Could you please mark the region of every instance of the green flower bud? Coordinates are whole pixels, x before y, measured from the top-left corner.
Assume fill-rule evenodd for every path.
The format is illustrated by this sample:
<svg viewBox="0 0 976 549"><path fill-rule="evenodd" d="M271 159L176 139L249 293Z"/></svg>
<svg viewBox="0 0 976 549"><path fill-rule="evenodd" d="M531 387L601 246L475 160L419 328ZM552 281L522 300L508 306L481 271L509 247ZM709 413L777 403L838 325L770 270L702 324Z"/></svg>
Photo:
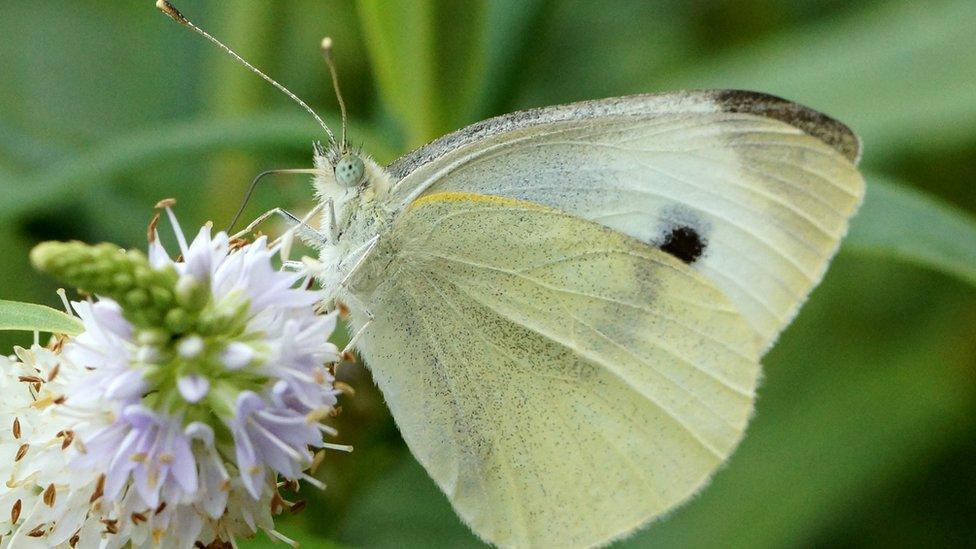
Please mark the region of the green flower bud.
<svg viewBox="0 0 976 549"><path fill-rule="evenodd" d="M175 290L176 300L179 305L190 311L200 311L205 307L210 298L210 291L207 285L190 275L182 275L177 282Z"/></svg>
<svg viewBox="0 0 976 549"><path fill-rule="evenodd" d="M138 331L136 338L138 343L144 346L160 346L169 341L169 334L164 330L156 328L151 328Z"/></svg>
<svg viewBox="0 0 976 549"><path fill-rule="evenodd" d="M31 260L38 270L52 275L65 283L89 292L114 299L122 305L126 318L138 327L158 326L173 305L177 275L174 269L170 268L160 270L152 269L145 255L136 250L126 251L112 244L90 245L74 241L70 242L44 242L35 247L30 254ZM187 317L178 322L185 327L190 322Z"/></svg>
<svg viewBox="0 0 976 549"><path fill-rule="evenodd" d="M173 308L166 313L164 321L166 329L175 334L180 334L185 332L190 327L191 321L190 315L185 310L178 308Z"/></svg>

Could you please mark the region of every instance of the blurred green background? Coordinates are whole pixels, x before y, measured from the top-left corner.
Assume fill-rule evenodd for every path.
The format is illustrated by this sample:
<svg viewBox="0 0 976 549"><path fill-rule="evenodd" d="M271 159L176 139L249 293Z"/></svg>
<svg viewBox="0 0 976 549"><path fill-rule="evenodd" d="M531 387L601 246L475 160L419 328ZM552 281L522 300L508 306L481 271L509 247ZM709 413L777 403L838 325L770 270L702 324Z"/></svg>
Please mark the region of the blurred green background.
<svg viewBox="0 0 976 549"><path fill-rule="evenodd" d="M701 496L621 544L636 547L807 547L976 546L976 223L976 4L973 0L889 1L810 0L610 1L567 0L213 1L182 0L177 7L335 121L336 104L317 45L322 36L332 36L355 141L384 162L448 130L510 110L590 98L688 88L750 88L788 97L841 118L863 136L869 196L850 237L825 280L767 358L756 416L740 449ZM311 141L323 137L312 121L273 89L158 13L150 0L122 2L1 0L0 22L0 298L57 304L53 282L31 272L26 253L38 240L73 238L142 247L154 201L172 195L185 226L228 222L252 176L265 168L310 166ZM332 454L321 472L328 491L303 490L309 509L284 521L282 529L309 547L473 546L478 544L405 448L366 370L356 365L339 372L357 391L337 420L342 441L357 447L351 455ZM311 207L306 179L280 177L258 191L247 218L278 204L298 212ZM27 341L22 334L0 333L0 348Z"/></svg>

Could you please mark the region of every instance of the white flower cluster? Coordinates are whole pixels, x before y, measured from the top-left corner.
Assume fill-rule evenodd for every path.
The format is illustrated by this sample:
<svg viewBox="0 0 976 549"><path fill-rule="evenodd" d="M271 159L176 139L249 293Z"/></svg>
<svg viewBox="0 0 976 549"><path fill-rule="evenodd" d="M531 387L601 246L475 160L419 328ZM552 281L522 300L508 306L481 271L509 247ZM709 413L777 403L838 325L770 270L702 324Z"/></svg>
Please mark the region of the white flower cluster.
<svg viewBox="0 0 976 549"><path fill-rule="evenodd" d="M164 303L158 326L125 309L145 300L133 292L147 292L118 275L112 288L128 283L124 301L105 298L71 304L86 328L78 337L60 339L50 348L16 349L16 356L0 358L0 476L7 484L0 491L0 548L71 546L83 548L146 547L189 548L198 545L233 543L260 530L290 542L274 530L273 515L292 506L279 495L277 478L322 485L305 471L318 467L325 448L348 449L322 440L336 432L320 422L330 414L337 398L328 364L338 359L337 348L327 341L335 326L336 316L316 314L315 305L322 295L306 289L304 276L272 268L272 256L278 251L262 238L251 244L234 245L223 232L211 238L209 225L203 228L191 244L186 243L170 211L183 259L174 262L153 237L145 269L168 273L175 285L169 297L158 285L148 289L164 295L152 303Z"/></svg>
<svg viewBox="0 0 976 549"><path fill-rule="evenodd" d="M127 546L189 548L198 540L234 539L253 536L258 529L274 530L272 491L255 500L240 483L226 486L226 507L229 512L212 519L200 502L190 500L174 505L146 509L135 490L107 498L105 467L79 464L77 458L86 449L81 441L86 435L111 424L114 413L110 402L104 406L90 405L81 409L67 406L64 395L86 374L65 363L60 355L47 348L35 346L30 349L18 348L15 358L0 357L0 366L5 375L0 376L0 474L6 483L0 493L0 546L12 549L71 547L81 549L114 548Z"/></svg>

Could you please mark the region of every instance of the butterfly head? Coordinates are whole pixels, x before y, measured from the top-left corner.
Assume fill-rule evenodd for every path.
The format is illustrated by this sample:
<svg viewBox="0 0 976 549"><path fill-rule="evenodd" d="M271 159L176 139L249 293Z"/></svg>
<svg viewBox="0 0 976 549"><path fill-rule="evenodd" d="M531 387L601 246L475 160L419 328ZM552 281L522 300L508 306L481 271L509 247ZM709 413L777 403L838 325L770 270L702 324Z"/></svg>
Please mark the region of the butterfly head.
<svg viewBox="0 0 976 549"><path fill-rule="evenodd" d="M325 146L320 143L315 143L314 160L317 171L314 183L320 198L325 199L331 198L338 204L351 197L361 195L371 195L384 192L389 189L389 177L383 168L360 149L346 146Z"/></svg>
<svg viewBox="0 0 976 549"><path fill-rule="evenodd" d="M348 188L357 187L362 183L365 176L365 164L362 158L356 153L345 153L334 166L334 174L336 183L341 187Z"/></svg>

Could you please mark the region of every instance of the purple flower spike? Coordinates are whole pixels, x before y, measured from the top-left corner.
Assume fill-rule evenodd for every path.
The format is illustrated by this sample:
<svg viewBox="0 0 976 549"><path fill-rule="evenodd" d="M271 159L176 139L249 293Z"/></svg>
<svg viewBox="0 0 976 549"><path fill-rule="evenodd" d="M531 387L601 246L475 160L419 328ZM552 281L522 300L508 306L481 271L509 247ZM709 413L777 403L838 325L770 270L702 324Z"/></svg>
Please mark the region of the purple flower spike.
<svg viewBox="0 0 976 549"><path fill-rule="evenodd" d="M338 360L338 350L328 340L336 325L336 314L318 315L314 309L324 294L301 288L304 275L275 268L272 259L277 250L262 237L250 245L233 246L224 232L211 237L211 228L205 225L189 244L179 231L174 214L166 208L175 228L183 261L172 260L157 238L151 239L148 258L151 269L175 271L175 286L164 290L180 309L171 309L159 325L131 324L119 304L109 299L73 304L86 330L68 342L60 356L62 390L51 400L62 397L65 425L57 436L75 438L64 459L85 492L57 497L57 501L77 501L69 514L66 510L50 539L58 543L80 531L79 546L134 546L192 547L195 542L228 541L252 535L258 527L273 531L272 509L278 510L277 476L322 485L306 473L318 448L347 448L326 443L322 435L336 432L320 422L337 402L329 363ZM106 523L118 531L105 538ZM44 448L58 448L60 444L45 441Z"/></svg>

